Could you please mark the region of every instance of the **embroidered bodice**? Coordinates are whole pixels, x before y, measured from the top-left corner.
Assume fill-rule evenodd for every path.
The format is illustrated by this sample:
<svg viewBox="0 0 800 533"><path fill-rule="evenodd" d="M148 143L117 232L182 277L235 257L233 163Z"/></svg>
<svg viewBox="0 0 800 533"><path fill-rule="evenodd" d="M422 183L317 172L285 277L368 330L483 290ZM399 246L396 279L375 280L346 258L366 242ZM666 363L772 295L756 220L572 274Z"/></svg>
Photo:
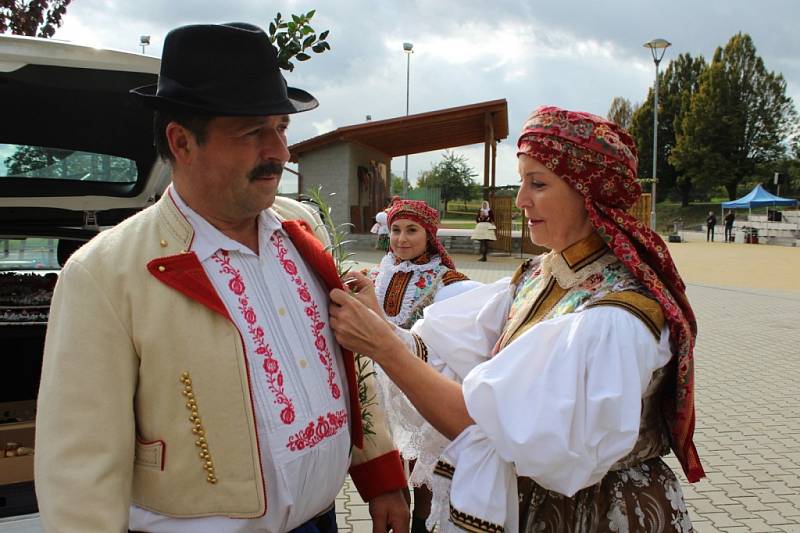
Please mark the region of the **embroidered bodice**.
<svg viewBox="0 0 800 533"><path fill-rule="evenodd" d="M506 345L536 323L569 313L581 311L609 294L624 291L645 292L640 283L612 253L598 234L594 233L589 237L578 242L560 253L552 252L530 259L518 269L512 280L516 287L506 326L499 347Z"/></svg>
<svg viewBox="0 0 800 533"><path fill-rule="evenodd" d="M437 291L443 287L456 282L467 280L466 276L443 265L439 256L426 253L412 260L400 260L390 251L381 261L379 265L366 272L367 277L374 283L377 297L383 308L386 318L398 326L408 330L422 315L423 309L434 301Z"/></svg>

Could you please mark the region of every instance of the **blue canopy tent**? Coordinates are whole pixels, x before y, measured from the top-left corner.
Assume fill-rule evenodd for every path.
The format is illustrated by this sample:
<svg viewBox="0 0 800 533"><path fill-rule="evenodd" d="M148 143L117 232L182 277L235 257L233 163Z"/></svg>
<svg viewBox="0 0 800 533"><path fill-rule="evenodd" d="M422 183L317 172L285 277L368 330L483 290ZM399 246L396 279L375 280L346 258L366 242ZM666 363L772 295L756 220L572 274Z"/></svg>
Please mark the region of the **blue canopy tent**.
<svg viewBox="0 0 800 533"><path fill-rule="evenodd" d="M740 209L758 207L787 206L798 206L798 200L778 197L765 190L761 184L757 184L748 194L736 200L721 203L723 209Z"/></svg>
<svg viewBox="0 0 800 533"><path fill-rule="evenodd" d="M750 214L753 207L777 207L775 206L797 207L799 202L795 199L782 198L771 193L765 190L761 184L757 184L748 194L736 200L721 203L723 211L722 214L724 217L724 209L742 209L747 208ZM771 227L767 222L767 228Z"/></svg>

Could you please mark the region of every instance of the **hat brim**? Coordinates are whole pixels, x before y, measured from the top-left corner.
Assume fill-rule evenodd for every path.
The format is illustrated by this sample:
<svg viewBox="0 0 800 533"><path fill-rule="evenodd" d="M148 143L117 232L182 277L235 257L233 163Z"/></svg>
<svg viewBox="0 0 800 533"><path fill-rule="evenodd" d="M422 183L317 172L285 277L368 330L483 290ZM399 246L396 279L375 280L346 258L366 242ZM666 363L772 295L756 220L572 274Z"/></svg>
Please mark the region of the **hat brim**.
<svg viewBox="0 0 800 533"><path fill-rule="evenodd" d="M319 103L311 94L303 90L291 87L287 87L288 98L280 102L274 102L245 106L237 106L237 102L226 102L226 106L199 102L189 102L157 95L157 83L132 89L129 92L132 97L141 104L153 110L165 111L172 110L194 112L215 116L263 116L289 114L293 114L311 110L318 107Z"/></svg>

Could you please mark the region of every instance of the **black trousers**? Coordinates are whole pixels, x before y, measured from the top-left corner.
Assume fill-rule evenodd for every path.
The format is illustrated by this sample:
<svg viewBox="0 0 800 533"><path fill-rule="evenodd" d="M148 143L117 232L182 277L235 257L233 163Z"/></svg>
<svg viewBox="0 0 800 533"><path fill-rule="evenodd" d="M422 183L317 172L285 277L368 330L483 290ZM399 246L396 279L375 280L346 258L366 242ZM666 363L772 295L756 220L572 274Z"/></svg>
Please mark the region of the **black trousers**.
<svg viewBox="0 0 800 533"><path fill-rule="evenodd" d="M725 225L725 242L730 242L731 238L733 234L733 226L731 225Z"/></svg>
<svg viewBox="0 0 800 533"><path fill-rule="evenodd" d="M338 533L338 528L336 520L335 507L331 507L331 509L300 526L290 531L289 533ZM129 530L129 533L147 533L143 532L133 531Z"/></svg>
<svg viewBox="0 0 800 533"><path fill-rule="evenodd" d="M715 242L714 241L714 230L715 226L714 225L711 225L707 226L707 241Z"/></svg>

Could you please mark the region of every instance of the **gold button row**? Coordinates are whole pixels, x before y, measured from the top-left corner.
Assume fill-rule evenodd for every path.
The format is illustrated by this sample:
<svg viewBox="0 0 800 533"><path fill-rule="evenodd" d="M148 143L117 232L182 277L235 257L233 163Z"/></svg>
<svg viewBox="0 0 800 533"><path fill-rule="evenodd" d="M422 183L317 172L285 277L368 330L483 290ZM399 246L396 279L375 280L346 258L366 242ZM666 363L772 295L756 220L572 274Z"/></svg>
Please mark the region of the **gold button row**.
<svg viewBox="0 0 800 533"><path fill-rule="evenodd" d="M199 456L202 462L202 466L206 473L206 481L212 484L216 484L218 480L215 473L214 464L210 454L205 436L205 431L199 413L196 400L194 396L192 385L192 381L188 372L183 372L181 376L180 381L184 387L182 393L187 399L186 407L190 412L189 420L192 425L191 431L196 436L195 445L200 449Z"/></svg>

